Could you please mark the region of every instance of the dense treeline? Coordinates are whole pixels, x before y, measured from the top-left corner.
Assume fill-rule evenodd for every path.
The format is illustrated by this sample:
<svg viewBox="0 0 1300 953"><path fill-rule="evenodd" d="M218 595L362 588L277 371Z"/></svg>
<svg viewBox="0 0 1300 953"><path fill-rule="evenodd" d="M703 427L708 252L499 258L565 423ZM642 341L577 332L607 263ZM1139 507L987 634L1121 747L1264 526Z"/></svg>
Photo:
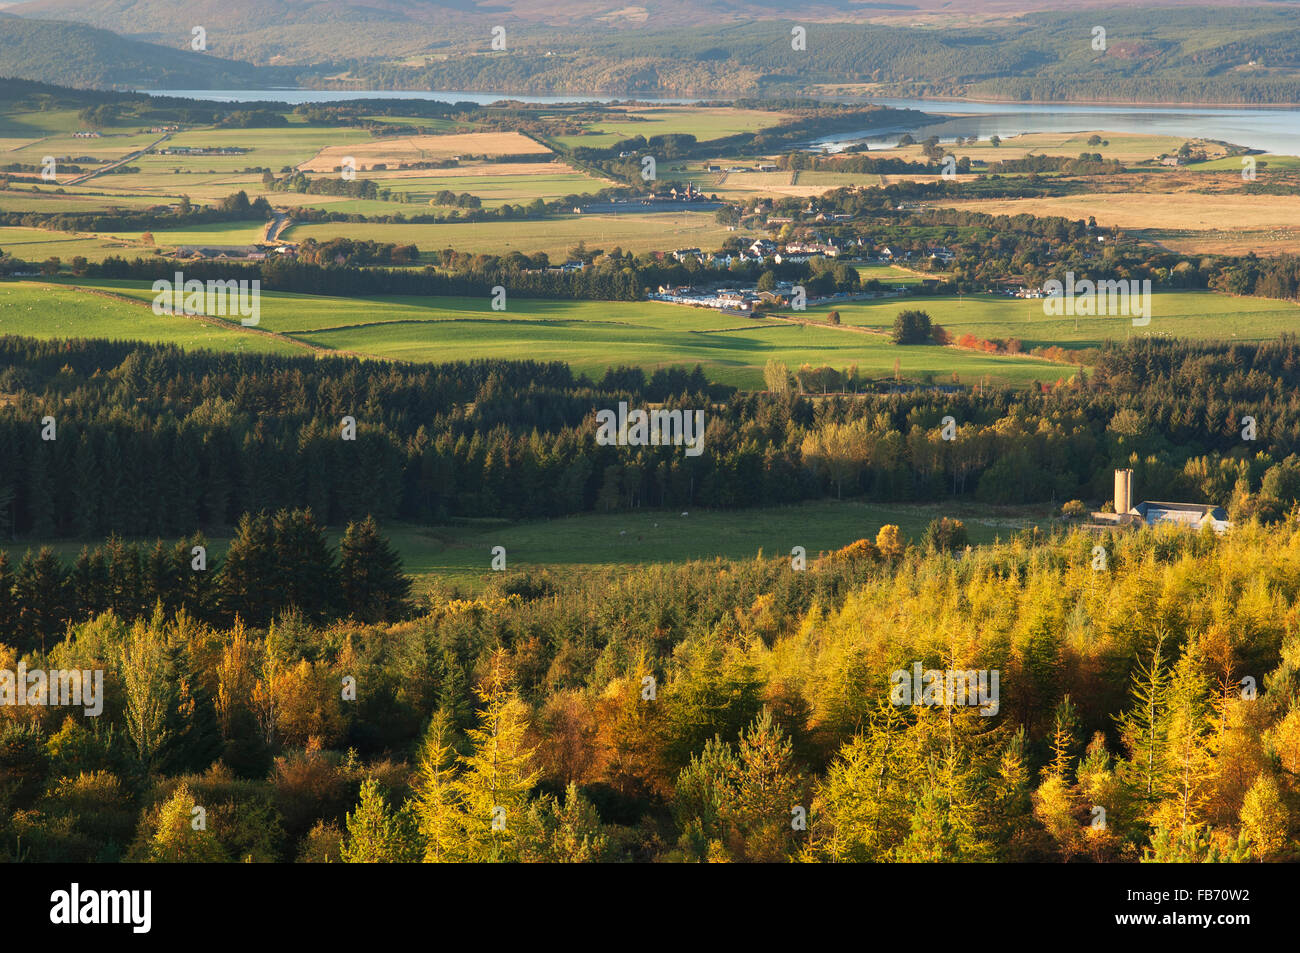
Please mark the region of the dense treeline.
<svg viewBox="0 0 1300 953"><path fill-rule="evenodd" d="M394 365L350 360L183 353L169 346L0 340L0 460L0 514L18 535L98 537L112 532L172 536L233 523L241 513L307 506L327 525L374 515L429 521L458 516L533 517L647 506L732 508L786 503L833 494L884 500L924 500L965 493L988 503L1107 498L1113 467L1132 466L1143 497L1224 504L1234 517L1276 518L1300 496L1300 346L1291 338L1276 343L1223 345L1141 341L1101 348L1095 368L1043 393L1000 390L950 395L936 390L813 399L795 393L789 370L777 365L765 393L731 394L707 387L700 372L617 370L595 383L561 365L488 361L445 365ZM596 443L596 412L622 402L706 412L703 453L687 456L680 446L610 447ZM951 413L959 424L955 440L942 440L940 420ZM42 439L48 417L55 419L56 439ZM1254 439L1244 438L1246 415L1256 420Z"/></svg>
<svg viewBox="0 0 1300 953"><path fill-rule="evenodd" d="M209 624L231 625L237 618L260 627L282 612L291 611L314 623L348 617L365 622L395 621L406 615L410 581L402 573L401 559L370 518L346 526L336 556L310 510L282 510L274 514L244 514L223 560L208 554L207 542L199 533L169 547L160 540L150 547L113 538L103 545L83 549L73 564L64 565L49 546L14 561L0 549L0 640L23 652L57 642L68 623L82 622L109 611L127 622L149 617L159 607L170 614L184 609L189 615Z"/></svg>
<svg viewBox="0 0 1300 953"><path fill-rule="evenodd" d="M524 298L638 301L659 285L684 285L703 278L755 282L767 271L777 279L804 283L812 294L859 290L860 280L855 269L817 262L762 263L736 260L729 271L708 270L695 258L683 262L613 249L589 249L581 244L570 251L570 257L587 265L583 269L565 271L553 266L545 252L528 255L516 251L504 256L460 252L450 248L429 251L427 257L433 261L421 270L407 267L421 262L417 246L337 238L324 242L304 241L298 257L279 256L256 263L196 261L182 263L186 278L261 280L263 290L350 296L395 295L491 296L497 286L505 287L510 295ZM110 256L99 263L77 261L76 273L97 278L140 280L172 279L178 263L160 258L127 260ZM23 263L12 260L7 267L18 269Z"/></svg>
<svg viewBox="0 0 1300 953"><path fill-rule="evenodd" d="M21 657L28 669L104 671L103 714L35 704L0 707L0 856L37 861L671 861L1282 860L1295 858L1300 816L1300 677L1294 621L1300 609L1300 529L1295 522L1268 531L1244 525L1227 538L1169 530L1017 540L963 554L903 547L894 526L795 571L787 559L662 565L559 582L548 574L500 579L477 599L435 599L421 617L395 625L313 625L291 612L264 626L209 627L183 612L158 612L131 625L108 613L70 627L66 639ZM916 669L967 673L990 689L979 706L963 695L900 697L896 685ZM15 670L20 654L0 644L0 669ZM1096 544L1111 554L1107 570L1093 568ZM204 807L206 825L191 825L194 806Z"/></svg>
<svg viewBox="0 0 1300 953"><path fill-rule="evenodd" d="M246 191L241 190L210 206L195 206L187 196L182 196L174 210L115 211L111 213L68 213L0 212L0 224L65 231L134 231L139 230L188 228L204 224L262 219L269 220L273 214L271 207L263 196L249 201Z"/></svg>

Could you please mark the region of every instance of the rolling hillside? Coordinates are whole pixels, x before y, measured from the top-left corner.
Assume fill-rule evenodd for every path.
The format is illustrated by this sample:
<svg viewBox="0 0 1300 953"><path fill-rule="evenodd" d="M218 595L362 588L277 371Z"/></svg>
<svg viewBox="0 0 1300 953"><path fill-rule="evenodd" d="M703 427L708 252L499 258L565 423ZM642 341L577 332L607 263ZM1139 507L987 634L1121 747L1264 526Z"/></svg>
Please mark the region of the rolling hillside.
<svg viewBox="0 0 1300 953"><path fill-rule="evenodd" d="M285 80L277 72L214 56L120 37L108 31L74 23L24 19L0 12L0 75L68 86L87 87L163 87L210 88L264 84L271 85Z"/></svg>

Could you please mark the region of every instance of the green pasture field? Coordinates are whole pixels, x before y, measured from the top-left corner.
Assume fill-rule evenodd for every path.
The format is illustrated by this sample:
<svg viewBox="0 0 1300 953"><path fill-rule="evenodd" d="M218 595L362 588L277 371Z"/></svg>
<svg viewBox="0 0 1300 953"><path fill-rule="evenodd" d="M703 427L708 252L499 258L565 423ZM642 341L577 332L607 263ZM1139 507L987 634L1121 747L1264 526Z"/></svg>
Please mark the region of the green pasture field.
<svg viewBox="0 0 1300 953"><path fill-rule="evenodd" d="M74 214L92 212L102 212L115 208L138 210L161 204L171 204L163 196L124 194L106 191L102 185L116 176L107 176L90 180L83 186L70 189L54 185L33 187L11 184L10 188L0 193L0 209L9 212L37 212L53 214ZM65 188L61 194L57 188Z"/></svg>
<svg viewBox="0 0 1300 953"><path fill-rule="evenodd" d="M10 149L12 140L31 140L48 136L68 134L85 129L85 122L78 116L79 110L74 108L47 110L40 110L27 107L18 108L12 103L6 108L0 109L0 151Z"/></svg>
<svg viewBox="0 0 1300 953"><path fill-rule="evenodd" d="M357 223L329 223L294 225L280 236L284 241L299 242L311 236L321 242L337 237L415 245L424 252L448 247L479 253L503 255L515 250L525 253L545 252L554 260L561 260L582 240L590 248L639 252L686 247L718 248L730 233L716 221L712 212L685 212L572 215L542 220L514 220L425 225ZM393 205L394 210L413 207Z"/></svg>
<svg viewBox="0 0 1300 953"><path fill-rule="evenodd" d="M1187 165L1181 168L1191 171L1220 172L1224 171L1239 172L1243 169L1242 156L1231 156ZM1255 155L1257 172L1264 172L1268 170L1288 170L1300 168L1300 157L1269 154Z"/></svg>
<svg viewBox="0 0 1300 953"><path fill-rule="evenodd" d="M737 317L706 309L652 302L543 301L510 298L508 311L494 312L485 298L403 296L348 298L262 292L260 330L280 333L319 348L387 359L436 362L477 358L528 358L568 362L578 372L598 376L610 365L627 364L647 368L702 365L710 379L745 388L761 388L763 364L772 357L795 369L804 364L845 368L854 364L865 377L891 377L896 359L904 379L976 381L1017 386L1068 376L1068 367L1024 356L994 355L954 348L892 345L885 334L856 332L853 328L887 329L903 308L921 308L955 337L968 333L984 339L1016 337L1025 349L1044 346L1098 347L1104 340L1151 334L1196 338L1266 340L1300 326L1300 311L1287 302L1188 292L1155 295L1151 326L1134 328L1129 318L1078 318L1044 317L1041 300L1021 300L988 295L818 304L801 316L818 323L806 325L776 318ZM64 283L24 282L4 285L8 306L0 316L0 333L40 333L48 337L70 334L175 341L192 318L158 319L146 310L103 308L104 299L72 288L97 289L148 303L154 295L146 283L65 279ZM190 346L228 347L252 334L230 320L232 338L213 337L207 326ZM103 310L106 326L71 316L80 300ZM837 329L820 323L833 307L845 326ZM276 341L278 348L293 351L291 343Z"/></svg>
<svg viewBox="0 0 1300 953"><path fill-rule="evenodd" d="M408 117L400 116L364 116L363 120L371 123L421 127L431 134L442 133L465 133L481 131L481 124L474 122L463 122L454 120L413 116Z"/></svg>
<svg viewBox="0 0 1300 953"><path fill-rule="evenodd" d="M818 171L799 171L793 184L800 186L823 186L828 190L848 186L867 187L881 185L881 175L872 173L849 173Z"/></svg>
<svg viewBox="0 0 1300 953"><path fill-rule="evenodd" d="M855 264L853 266L864 283L869 280L876 279L886 286L918 284L923 280L921 276L898 266L877 264Z"/></svg>
<svg viewBox="0 0 1300 953"><path fill-rule="evenodd" d="M149 307L59 284L32 280L14 282L0 281L0 333L45 338L103 338L117 340L139 340L177 345L186 348L238 352L308 354L308 349L272 336L241 329L236 322L227 327L181 315L155 315ZM138 296L142 302L152 302L154 296L150 293Z"/></svg>
<svg viewBox="0 0 1300 953"><path fill-rule="evenodd" d="M101 176L86 182L85 187L110 194L105 200L110 204L124 204L137 196L146 197L148 204L176 204L182 195L189 196L194 205L211 205L241 190L245 191L251 200L264 193L273 204L281 204L278 193L263 192L260 175L251 173L217 172L175 172L168 169L136 173L125 173Z"/></svg>
<svg viewBox="0 0 1300 953"><path fill-rule="evenodd" d="M229 128L207 128L175 134L159 148L195 147L202 148L240 147L250 149L247 153L228 156L211 155L199 156L149 155L132 164L141 166L142 171L169 171L174 168L186 170L229 172L251 167L271 168L278 176L282 168L295 166L310 159L326 146L373 141L373 137L361 129L297 125L287 127L243 129Z"/></svg>
<svg viewBox="0 0 1300 953"><path fill-rule="evenodd" d="M804 363L843 369L856 364L863 375L879 377L892 376L896 359L903 378L948 381L955 372L961 381L987 380L1019 386L1069 375L1070 368L1031 358L993 355L933 346L894 346L885 335L772 319L737 317L707 309L651 302L544 301L510 298L507 312L492 312L489 298L422 297L344 298L262 292L259 330L284 334L317 347L384 359L439 362L482 358L554 360L570 363L577 372L600 377L608 367L623 364L647 368L700 365L712 380L749 389L762 388L762 367L772 357L796 369ZM123 295L147 304L154 298L148 283L69 279L61 288L83 287ZM67 300L45 303L36 283L25 282L16 297L33 317L21 327L39 326L42 310L63 308ZM152 313L137 311L138 332L131 334L114 328L113 336L153 340ZM233 333L251 334L229 319Z"/></svg>
<svg viewBox="0 0 1300 953"><path fill-rule="evenodd" d="M675 134L691 134L700 142L758 130L780 123L786 114L761 110L738 109L729 107L697 108L679 106L633 109L629 114L644 119L609 119L587 125L588 134L555 137L554 141L567 148L579 147L602 148L639 135L648 139L654 135Z"/></svg>
<svg viewBox="0 0 1300 953"><path fill-rule="evenodd" d="M1043 314L1044 299L1020 299L995 295L893 299L846 303L836 306L845 325L883 329L891 327L898 312L904 308L921 309L955 338L968 333L984 339L1015 337L1026 349L1056 345L1078 348L1099 346L1105 341L1141 336L1165 336L1225 340L1269 340L1285 332L1300 332L1300 307L1290 302L1272 299L1233 297L1211 292L1158 292L1153 295L1150 325L1133 327L1131 317L1077 317L1070 316L1058 317Z"/></svg>
<svg viewBox="0 0 1300 953"><path fill-rule="evenodd" d="M507 175L473 175L438 177L399 177L385 178L378 175L372 177L381 188L390 188L394 193L405 192L410 194L413 205L424 205L440 191L449 190L458 194L467 193L480 197L486 207L496 207L505 204L529 204L537 199L549 201L573 194L579 195L594 193L612 183L578 172L557 172L555 173Z"/></svg>
<svg viewBox="0 0 1300 953"><path fill-rule="evenodd" d="M222 222L198 225L185 229L167 230L161 229L153 230L154 246L164 250L173 249L185 246L237 246L254 244L260 241L265 229L266 221L250 220L239 222ZM135 231L101 236L110 239L140 242L144 233Z"/></svg>
<svg viewBox="0 0 1300 953"><path fill-rule="evenodd" d="M407 572L417 577L417 590L436 582L478 591L497 574L490 571L491 547L501 545L507 550L506 572L546 569L561 575L666 562L679 563L700 559L752 559L759 555L788 557L793 546L804 546L810 559L863 538L874 539L882 524L895 523L908 541L918 542L930 521L944 515L964 520L971 544L990 543L1028 527L1050 523L1050 507L996 507L972 503L880 504L851 500L824 500L789 506L733 511L714 511L691 508L670 511L645 509L608 513L591 513L539 521L472 520L448 526L389 525L384 528L403 557Z"/></svg>
<svg viewBox="0 0 1300 953"><path fill-rule="evenodd" d="M434 585L478 592L500 574L490 570L491 548L500 544L507 549L507 573L543 569L563 576L666 562L678 563L697 560L787 557L794 545L804 546L810 560L863 538L874 539L882 524L896 524L907 541L918 542L930 521L942 515L962 519L972 544L986 544L1033 526L1048 526L1051 515L1047 506L1002 507L956 501L928 504L881 504L850 500L822 500L788 506L729 511L688 508L684 512L644 509L515 522L489 519L465 520L439 526L390 521L381 528L402 556L406 572L415 578L416 595ZM22 539L0 543L14 562L48 544L63 560L74 561L83 547L100 542ZM226 533L207 534L209 557L224 558L232 538ZM330 543L337 548L344 527L329 527Z"/></svg>
<svg viewBox="0 0 1300 953"><path fill-rule="evenodd" d="M18 227L0 227L0 249L18 259L38 263L57 256L64 263L70 262L73 257L82 256L92 261L100 261L112 255L134 257L142 252L141 246L123 242L107 241L96 237L52 230Z"/></svg>
<svg viewBox="0 0 1300 953"><path fill-rule="evenodd" d="M39 165L45 154L61 158L67 156L91 156L107 161L119 159L124 155L143 148L158 139L163 134L138 131L144 124L136 121L128 126L98 129L101 134L98 138L76 138L73 133L79 131L89 131L89 127L77 117L76 111L58 110L50 113L30 112L0 114L0 164L15 162ZM77 163L85 168L92 167L92 163Z"/></svg>

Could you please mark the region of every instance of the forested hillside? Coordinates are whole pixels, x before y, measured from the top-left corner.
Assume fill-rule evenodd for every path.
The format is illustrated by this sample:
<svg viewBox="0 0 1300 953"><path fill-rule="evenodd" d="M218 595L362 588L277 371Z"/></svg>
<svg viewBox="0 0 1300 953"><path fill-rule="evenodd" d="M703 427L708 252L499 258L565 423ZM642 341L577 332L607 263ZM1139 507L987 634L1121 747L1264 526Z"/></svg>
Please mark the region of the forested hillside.
<svg viewBox="0 0 1300 953"><path fill-rule="evenodd" d="M1300 101L1299 35L1293 11L1286 4L1182 10L1176 17L1123 7L1075 12L1034 12L985 24L941 19L921 24L832 22L812 14L806 26L806 48L794 48L787 16L733 22L726 16L688 27L650 17L630 28L582 22L567 28L552 20L432 8L404 10L287 4L279 17L238 7L222 13L167 11L147 20L106 9L84 14L90 23L151 41L147 44L81 25L5 18L0 35L0 74L77 85L139 85L166 88L250 87L300 84L382 89L478 90L519 94L788 96L830 91L902 96L949 96L1056 101L1291 103ZM195 24L210 31L209 53L185 53ZM491 28L509 21L507 49L493 51ZM1105 29L1104 46L1094 47L1094 26Z"/></svg>
<svg viewBox="0 0 1300 953"><path fill-rule="evenodd" d="M22 19L0 11L0 75L74 87L226 88L273 84L284 81L286 74L181 48L181 43L165 46L131 40L103 30L72 23Z"/></svg>
<svg viewBox="0 0 1300 953"><path fill-rule="evenodd" d="M9 780L0 809L0 855L8 860L283 861L739 860L744 861L1238 860L1295 858L1300 769L1300 526L1292 519L1270 531L1243 526L1228 539L1171 530L1019 540L969 553L903 548L894 526L796 572L788 559L661 566L561 585L543 575L507 577L481 599L436 602L399 625L342 622L322 627L291 611L264 627L207 625L182 609L127 622L113 612L76 621L65 638L22 656L29 668L106 670L102 717L42 706L0 707L0 766ZM959 695L900 705L898 675L930 670L992 675L992 701L977 707ZM0 643L0 667L13 669L20 654ZM1096 569L1096 545L1110 552L1107 569ZM197 805L206 813L202 830L189 824Z"/></svg>

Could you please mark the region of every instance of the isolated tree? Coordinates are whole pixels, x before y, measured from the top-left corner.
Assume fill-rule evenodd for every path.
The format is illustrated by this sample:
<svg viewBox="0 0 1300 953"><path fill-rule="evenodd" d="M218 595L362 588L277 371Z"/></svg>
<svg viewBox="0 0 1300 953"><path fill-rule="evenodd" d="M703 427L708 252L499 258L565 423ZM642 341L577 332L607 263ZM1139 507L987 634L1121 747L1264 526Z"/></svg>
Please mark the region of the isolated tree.
<svg viewBox="0 0 1300 953"><path fill-rule="evenodd" d="M924 344L930 339L931 331L931 320L928 313L913 309L908 309L899 313L895 320L891 336L893 343L903 345Z"/></svg>

